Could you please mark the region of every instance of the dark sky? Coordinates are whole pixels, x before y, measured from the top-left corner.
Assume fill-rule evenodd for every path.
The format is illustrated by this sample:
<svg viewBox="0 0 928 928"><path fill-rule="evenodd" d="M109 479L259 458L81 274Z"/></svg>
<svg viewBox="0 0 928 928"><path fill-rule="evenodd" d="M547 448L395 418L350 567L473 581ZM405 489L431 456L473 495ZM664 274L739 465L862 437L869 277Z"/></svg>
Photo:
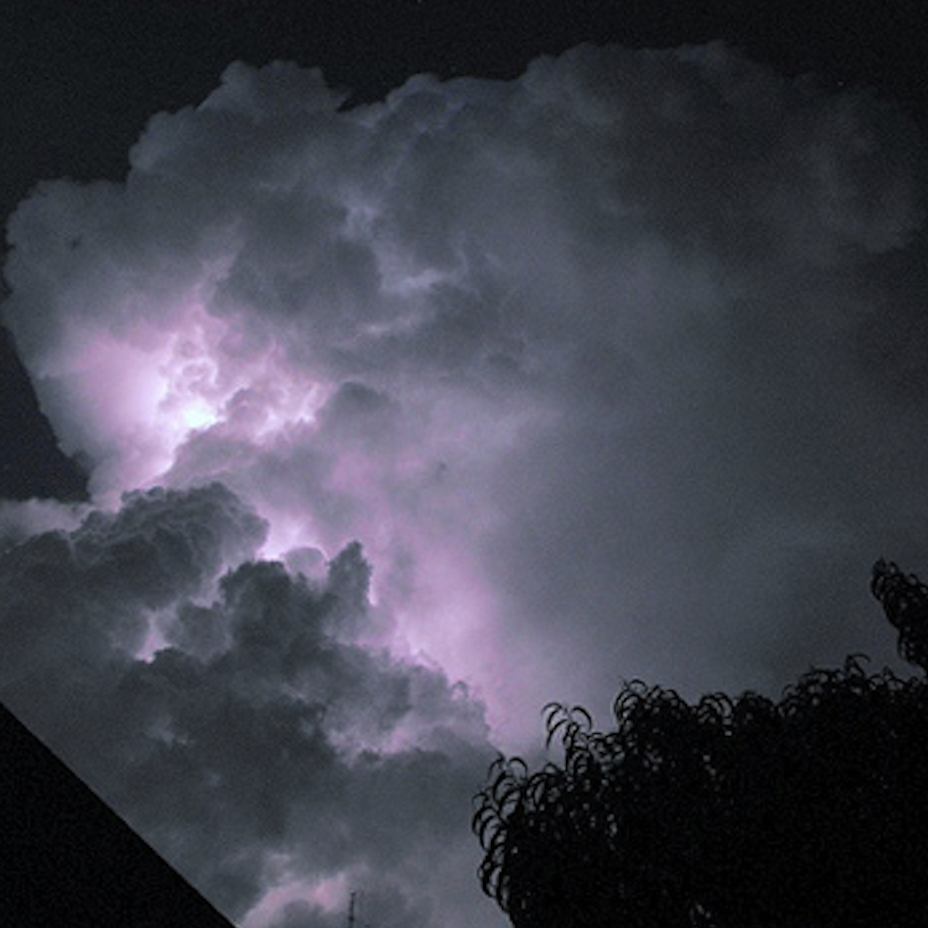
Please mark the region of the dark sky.
<svg viewBox="0 0 928 928"><path fill-rule="evenodd" d="M928 495L925 146L927 13L915 2L758 4L371 2L90 3L19 3L2 25L0 212L8 217L0 409L0 696L218 907L246 928L330 928L343 923L349 890L362 888L371 925L461 928L499 918L476 888L467 803L495 749L534 750L545 700L581 701L602 718L619 678L644 677L696 694L710 688L777 690L813 662L837 664L849 650L892 661L892 641L866 591L870 563L884 554L915 570L928 562L922 512Z"/></svg>

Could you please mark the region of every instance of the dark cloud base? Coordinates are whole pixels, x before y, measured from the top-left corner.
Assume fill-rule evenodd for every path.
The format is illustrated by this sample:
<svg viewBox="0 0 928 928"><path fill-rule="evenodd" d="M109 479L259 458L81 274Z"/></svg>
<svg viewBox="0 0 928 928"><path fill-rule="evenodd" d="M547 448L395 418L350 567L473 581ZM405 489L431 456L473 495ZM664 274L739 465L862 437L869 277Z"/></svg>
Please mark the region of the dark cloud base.
<svg viewBox="0 0 928 928"><path fill-rule="evenodd" d="M236 919L261 900L273 854L291 861L290 876L352 873L372 896L401 899L410 859L427 849L433 860L466 841L466 798L491 755L480 705L439 673L351 643L343 631L364 624L370 572L358 545L349 546L329 563L327 579L316 585L278 563L248 559L264 532L263 523L227 489L216 484L184 492L156 489L127 496L118 513L93 512L76 531L36 535L0 559L4 641L0 697L172 863L225 912ZM152 622L165 643L151 655L139 656ZM422 902L406 901L406 924L423 923ZM300 924L326 924L343 916L322 914Z"/></svg>

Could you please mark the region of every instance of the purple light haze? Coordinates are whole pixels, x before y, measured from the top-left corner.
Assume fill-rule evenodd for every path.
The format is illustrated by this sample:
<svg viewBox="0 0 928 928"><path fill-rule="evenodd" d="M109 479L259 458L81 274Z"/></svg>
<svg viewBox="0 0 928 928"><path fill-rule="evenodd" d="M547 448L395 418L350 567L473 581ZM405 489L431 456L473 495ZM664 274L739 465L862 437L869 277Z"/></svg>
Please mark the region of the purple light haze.
<svg viewBox="0 0 928 928"><path fill-rule="evenodd" d="M43 183L10 220L5 316L65 450L92 460L92 508L6 506L0 527L17 545L0 558L0 632L27 637L0 667L0 692L212 898L247 928L339 925L350 889L364 884L384 928L389 924L461 926L500 918L477 894L468 801L494 748L533 750L544 701L580 701L602 715L621 678L641 676L683 689L777 689L812 662L836 663L850 650L890 661L892 647L865 593L869 564L884 551L907 564L928 564L923 520L913 501L926 499L924 265L924 152L915 128L892 106L863 91L829 95L808 80L787 81L717 45L654 53L585 47L535 63L515 82L415 78L380 103L346 111L318 73L283 64L230 67L205 102L149 121L123 184ZM21 580L46 570L66 607ZM180 797L161 796L158 777L176 776ZM228 717L240 744L230 746L215 727ZM327 706L323 721L306 721L313 700ZM258 789L266 758L273 798Z"/></svg>

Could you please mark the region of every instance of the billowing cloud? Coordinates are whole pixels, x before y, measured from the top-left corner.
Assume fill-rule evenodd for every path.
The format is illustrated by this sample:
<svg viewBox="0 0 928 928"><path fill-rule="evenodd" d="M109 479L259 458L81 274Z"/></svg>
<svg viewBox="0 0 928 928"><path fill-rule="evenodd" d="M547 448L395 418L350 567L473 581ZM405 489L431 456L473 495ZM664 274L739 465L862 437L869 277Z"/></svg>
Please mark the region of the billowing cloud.
<svg viewBox="0 0 928 928"><path fill-rule="evenodd" d="M916 129L894 105L862 89L830 94L810 79L787 80L714 45L661 52L585 47L537 61L515 82L417 77L379 103L347 110L319 73L280 63L258 70L235 64L201 105L153 118L135 148L124 184L43 183L11 219L6 318L64 447L89 459L96 505L123 509L25 542L6 556L8 582L85 546L104 565L74 611L26 646L85 659L116 639L123 651L109 723L122 803L196 872L208 841L240 848L239 870L224 855L204 880L230 905L290 924L328 924L324 900L348 891L338 879L363 857L374 897L400 920L437 924L425 859L453 831L451 806L486 744L476 703L446 682L462 679L485 700L494 741L510 749L536 740L539 706L549 698L581 701L601 711L622 677L644 676L682 689L778 687L811 662L837 663L848 650L890 660L892 643L866 593L869 566L882 552L915 567L928 561L918 503L928 492L924 295L924 144ZM179 563L158 600L158 561L130 513L158 511L204 566L188 574ZM148 786L173 766L189 770L189 786L157 801ZM289 871L318 874L317 897L287 896ZM22 630L41 609L26 601L8 620ZM205 836L194 841L179 824L189 805ZM140 723L135 736L117 721L121 708ZM54 583L78 590L79 567ZM110 625L82 618L95 602ZM369 584L356 539L374 567ZM237 551L208 546L236 536ZM254 902L274 882L278 896Z"/></svg>
<svg viewBox="0 0 928 928"><path fill-rule="evenodd" d="M348 887L406 900L408 924L430 924L428 908L450 884L441 864L447 857L463 864L455 880L462 889L472 882L472 859L460 850L467 845L467 797L491 755L481 706L438 671L352 643L367 619L370 569L358 545L350 545L329 562L326 577L313 581L277 562L251 560L267 529L262 520L227 489L217 484L186 491L155 489L128 495L117 513L92 512L77 529L36 535L0 560L3 611L2 697L160 851L232 917L251 917L250 925L276 914L264 895L289 887L321 916L342 914ZM314 888L326 880L342 881L344 892L313 899Z"/></svg>

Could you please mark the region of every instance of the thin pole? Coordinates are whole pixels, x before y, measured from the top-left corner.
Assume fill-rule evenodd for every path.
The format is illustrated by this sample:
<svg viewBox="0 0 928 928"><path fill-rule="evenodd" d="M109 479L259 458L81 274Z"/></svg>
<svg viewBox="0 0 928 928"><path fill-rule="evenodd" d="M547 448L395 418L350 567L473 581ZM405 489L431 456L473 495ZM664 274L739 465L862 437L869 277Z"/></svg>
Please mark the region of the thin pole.
<svg viewBox="0 0 928 928"><path fill-rule="evenodd" d="M351 892L349 901L348 924L348 928L355 928L355 912L356 892Z"/></svg>

